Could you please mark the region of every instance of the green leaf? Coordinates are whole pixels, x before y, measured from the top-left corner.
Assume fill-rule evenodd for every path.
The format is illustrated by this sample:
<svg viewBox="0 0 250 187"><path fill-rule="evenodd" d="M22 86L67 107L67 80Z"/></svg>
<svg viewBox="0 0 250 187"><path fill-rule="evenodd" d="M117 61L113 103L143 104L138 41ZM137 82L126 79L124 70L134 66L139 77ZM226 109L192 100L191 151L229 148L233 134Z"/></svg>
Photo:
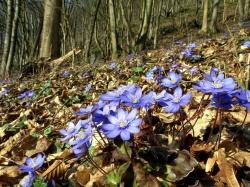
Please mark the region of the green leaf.
<svg viewBox="0 0 250 187"><path fill-rule="evenodd" d="M33 183L33 187L47 187L47 185L45 181L40 177L36 177L36 178Z"/></svg>
<svg viewBox="0 0 250 187"><path fill-rule="evenodd" d="M50 126L46 128L43 133L45 137L46 136L47 136L51 134L52 132L52 128Z"/></svg>
<svg viewBox="0 0 250 187"><path fill-rule="evenodd" d="M41 135L41 134L37 132L34 132L30 135L35 138L39 138Z"/></svg>
<svg viewBox="0 0 250 187"><path fill-rule="evenodd" d="M136 82L140 80L140 77L138 76L133 76L129 78L128 81L132 81Z"/></svg>
<svg viewBox="0 0 250 187"><path fill-rule="evenodd" d="M136 73L140 73L144 71L144 68L142 67L136 66L138 67L132 67L132 71Z"/></svg>
<svg viewBox="0 0 250 187"><path fill-rule="evenodd" d="M108 184L117 185L121 183L121 180L123 176L129 167L130 166L130 162L127 162L123 164L118 168L118 171L116 170L110 172L107 176L107 180Z"/></svg>
<svg viewBox="0 0 250 187"><path fill-rule="evenodd" d="M117 185L120 183L121 179L121 178L117 172L115 171L111 171L107 176L107 180L108 184Z"/></svg>
<svg viewBox="0 0 250 187"><path fill-rule="evenodd" d="M130 162L127 162L123 164L118 168L118 173L120 177L122 177L129 167L130 166Z"/></svg>
<svg viewBox="0 0 250 187"><path fill-rule="evenodd" d="M132 152L131 148L130 148L126 142L122 144L120 148L121 153L125 155L127 155L126 150L127 147L127 151L128 153L130 158L131 158ZM126 146L126 147L125 148L125 146Z"/></svg>

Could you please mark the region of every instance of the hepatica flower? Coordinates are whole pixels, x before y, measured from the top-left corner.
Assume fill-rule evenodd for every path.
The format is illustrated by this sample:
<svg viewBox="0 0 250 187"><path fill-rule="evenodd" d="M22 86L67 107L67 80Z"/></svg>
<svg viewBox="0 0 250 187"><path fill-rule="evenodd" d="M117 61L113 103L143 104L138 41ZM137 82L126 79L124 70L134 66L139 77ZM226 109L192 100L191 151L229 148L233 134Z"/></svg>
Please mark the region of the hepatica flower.
<svg viewBox="0 0 250 187"><path fill-rule="evenodd" d="M189 49L193 49L197 47L195 43L191 43L186 47Z"/></svg>
<svg viewBox="0 0 250 187"><path fill-rule="evenodd" d="M236 96L238 103L243 106L246 107L247 110L250 111L250 90L247 90L241 89L237 92Z"/></svg>
<svg viewBox="0 0 250 187"><path fill-rule="evenodd" d="M250 48L250 41L246 41L241 45L244 46L246 48Z"/></svg>
<svg viewBox="0 0 250 187"><path fill-rule="evenodd" d="M151 71L146 72L146 78L149 82L150 81L154 80L154 72L150 70Z"/></svg>
<svg viewBox="0 0 250 187"><path fill-rule="evenodd" d="M22 93L18 96L19 99L28 98L32 98L35 94L36 93L32 90L27 90L29 91L26 91Z"/></svg>
<svg viewBox="0 0 250 187"><path fill-rule="evenodd" d="M111 70L116 68L117 64L114 60L113 62L111 62L108 66L109 70L110 68Z"/></svg>
<svg viewBox="0 0 250 187"><path fill-rule="evenodd" d="M172 88L173 88L177 87L182 78L181 74L178 74L174 72L169 72L168 77L161 80L161 85L165 87Z"/></svg>
<svg viewBox="0 0 250 187"><path fill-rule="evenodd" d="M230 92L234 90L236 86L236 85L235 81L231 78L225 78L223 73L218 71L217 73L217 70L212 68L210 72L210 75L205 74L205 80L198 81L196 85L193 86L193 88L204 93L210 93L214 94Z"/></svg>
<svg viewBox="0 0 250 187"><path fill-rule="evenodd" d="M45 160L45 155L40 153L41 154L39 154L34 158L28 157L26 160L26 165L23 165L19 166L19 169L23 172L31 173L35 173L36 170L40 168L43 164Z"/></svg>
<svg viewBox="0 0 250 187"><path fill-rule="evenodd" d="M181 107L185 106L190 102L192 95L192 93L188 93L184 95L183 96L182 89L179 87L175 89L173 95L168 93L165 94L166 102L165 102L167 107L163 110L166 112L174 113L178 112Z"/></svg>
<svg viewBox="0 0 250 187"><path fill-rule="evenodd" d="M75 155L79 157L83 155L87 151L91 144L90 139L92 135L92 128L90 124L87 124L85 128L83 128L71 139L70 139L68 143L72 146L72 149Z"/></svg>
<svg viewBox="0 0 250 187"><path fill-rule="evenodd" d="M134 108L145 107L149 107L153 102L154 101L153 94L151 93L144 95L142 93L142 89L139 87L137 87L135 91L134 89L134 92L125 91L124 93L121 97L121 102L125 104L126 106L130 106Z"/></svg>
<svg viewBox="0 0 250 187"><path fill-rule="evenodd" d="M28 157L26 160L26 164L24 165L19 166L19 169L24 173L28 173L28 175L23 178L20 182L20 186L21 185L24 187L29 187L31 186L34 179L35 179L36 173L35 171L39 169L43 164L45 160L45 155L40 153L34 158Z"/></svg>
<svg viewBox="0 0 250 187"><path fill-rule="evenodd" d="M233 104L232 99L233 98L229 97L231 96L225 93L221 93L213 95L213 96L211 100L211 105L217 108L222 109L227 109L227 110L231 108Z"/></svg>
<svg viewBox="0 0 250 187"><path fill-rule="evenodd" d="M121 100L120 96L126 91L131 92L135 92L133 91L137 88L136 87L133 83L132 85L122 85L115 90L114 91L110 91L102 95L101 94L100 100L105 101L115 101L120 102L120 98Z"/></svg>
<svg viewBox="0 0 250 187"><path fill-rule="evenodd" d="M9 90L5 88L2 88L0 91L0 97L5 96L8 94Z"/></svg>
<svg viewBox="0 0 250 187"><path fill-rule="evenodd" d="M114 115L109 115L108 117L109 123L107 124L102 125L102 128L104 132L108 138L115 138L119 136L120 136L123 141L125 141L130 140L131 136L131 134L134 134L139 133L140 129L139 128L140 123L141 125L142 119L138 118L139 119L136 118L137 112L137 111L138 110L134 109L130 112L124 111L122 108L118 109L116 114Z"/></svg>
<svg viewBox="0 0 250 187"><path fill-rule="evenodd" d="M75 112L75 115L80 116L91 115L97 108L97 106L95 105L90 105L85 108L80 108L79 111Z"/></svg>
<svg viewBox="0 0 250 187"><path fill-rule="evenodd" d="M67 125L68 127L65 129L61 129L59 132L65 137L61 139L63 140L61 141L65 141L71 138L77 133L78 133L80 129L85 122L87 120L79 120L79 121L76 125L72 122L68 122Z"/></svg>

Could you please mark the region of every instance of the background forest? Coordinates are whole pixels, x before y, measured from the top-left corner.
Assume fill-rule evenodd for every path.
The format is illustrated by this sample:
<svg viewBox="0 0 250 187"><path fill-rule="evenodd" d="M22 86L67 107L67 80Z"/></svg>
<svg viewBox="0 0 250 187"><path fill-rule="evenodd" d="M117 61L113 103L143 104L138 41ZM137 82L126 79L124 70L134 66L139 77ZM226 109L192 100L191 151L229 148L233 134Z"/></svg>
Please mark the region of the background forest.
<svg viewBox="0 0 250 187"><path fill-rule="evenodd" d="M154 48L167 45L179 37L194 37L199 29L204 33L213 33L228 30L228 25L239 22L242 27L249 14L249 0L161 0L76 0L72 1L66 0L31 1L11 0L0 0L0 40L1 76L8 75L11 71L22 70L27 63L36 63L40 60L53 59L63 56L72 50L81 49L78 59L81 63L94 62L101 59L115 59L120 56L136 53L146 48ZM170 40L162 40L162 39L170 38Z"/></svg>

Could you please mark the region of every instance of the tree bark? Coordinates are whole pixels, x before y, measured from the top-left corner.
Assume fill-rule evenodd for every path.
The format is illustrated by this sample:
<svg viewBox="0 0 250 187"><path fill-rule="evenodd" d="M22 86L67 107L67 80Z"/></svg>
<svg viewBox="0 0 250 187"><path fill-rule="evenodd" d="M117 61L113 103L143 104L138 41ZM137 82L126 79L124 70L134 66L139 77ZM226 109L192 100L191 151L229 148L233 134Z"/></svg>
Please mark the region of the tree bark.
<svg viewBox="0 0 250 187"><path fill-rule="evenodd" d="M118 55L117 52L117 45L116 28L116 22L115 17L114 4L113 0L108 0L109 4L108 3L109 10L109 14L110 30L111 44L112 52L111 56L114 61L115 58L116 60Z"/></svg>
<svg viewBox="0 0 250 187"><path fill-rule="evenodd" d="M217 31L217 27L216 22L217 20L218 8L220 0L213 0L213 5L212 14L212 18L210 24L210 31L214 33Z"/></svg>
<svg viewBox="0 0 250 187"><path fill-rule="evenodd" d="M161 12L162 8L163 0L160 0L160 3L158 7L158 14L156 20L156 24L154 34L154 40L153 45L154 43L154 48L155 50L157 45L158 39L158 31L160 22Z"/></svg>
<svg viewBox="0 0 250 187"><path fill-rule="evenodd" d="M204 33L208 32L208 7L209 3L208 0L204 0L203 3L203 20L202 25L201 32L206 32Z"/></svg>
<svg viewBox="0 0 250 187"><path fill-rule="evenodd" d="M20 0L16 0L15 5L15 9L14 13L15 12L12 25L11 38L10 44L10 48L8 56L8 58L5 71L7 73L9 73L10 67L11 63L12 64L14 56L15 49L17 37L18 20L20 11Z"/></svg>
<svg viewBox="0 0 250 187"><path fill-rule="evenodd" d="M244 13L244 18L247 19L248 19L249 15L249 8L250 0L246 0L245 2Z"/></svg>
<svg viewBox="0 0 250 187"><path fill-rule="evenodd" d="M8 0L7 3L7 14L6 25L6 29L4 43L4 49L2 59L1 65L0 76L4 77L5 75L5 70L7 61L10 48L10 43L12 27L12 23L13 11L12 12L13 4L13 0Z"/></svg>
<svg viewBox="0 0 250 187"><path fill-rule="evenodd" d="M243 21L244 17L244 11L243 0L238 0L238 6L239 16L239 20L240 22Z"/></svg>
<svg viewBox="0 0 250 187"><path fill-rule="evenodd" d="M139 36L137 40L137 44L139 44L139 50L143 49L145 45L149 29L151 15L152 9L153 0L145 0L145 10L143 10L144 14L143 22L140 33L139 32Z"/></svg>
<svg viewBox="0 0 250 187"><path fill-rule="evenodd" d="M44 7L44 17L42 33L40 51L40 57L50 58L54 59L60 56L60 40L59 36L60 22L61 16L62 0L45 0Z"/></svg>

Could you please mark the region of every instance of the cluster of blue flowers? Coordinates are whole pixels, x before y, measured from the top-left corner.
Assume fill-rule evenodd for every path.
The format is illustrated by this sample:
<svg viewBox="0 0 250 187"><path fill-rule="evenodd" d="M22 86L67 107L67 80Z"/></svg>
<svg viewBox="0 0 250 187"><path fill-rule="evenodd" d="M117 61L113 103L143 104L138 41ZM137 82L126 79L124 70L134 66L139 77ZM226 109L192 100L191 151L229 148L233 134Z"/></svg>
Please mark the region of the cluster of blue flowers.
<svg viewBox="0 0 250 187"><path fill-rule="evenodd" d="M135 84L127 85L122 85L115 90L109 91L101 96L97 104L87 106L86 108L81 108L74 114L80 119L86 119L84 120L79 120L75 125L73 122L69 122L66 129L59 130L63 136L62 140L71 145L74 153L79 157L85 154L88 149L91 145L92 136L97 132L103 135L108 139L120 138L121 140L126 141L133 139L133 135L140 132L140 126L143 120L140 114L141 108L147 111L155 105L162 107L165 112L177 113L181 107L185 106L190 102L192 95L191 93L183 94L183 90L179 86L182 76L174 72L170 72L168 77L161 80L161 85L170 89L175 88L170 94L165 89L159 93L151 91L147 93L144 93L141 87ZM155 67L151 70L154 72L162 72L165 70L159 67Z"/></svg>
<svg viewBox="0 0 250 187"><path fill-rule="evenodd" d="M184 56L182 57L193 60L196 60L198 57L194 52L193 50L197 47L195 43L192 43L188 45L186 45L188 46L184 49L185 50L180 53Z"/></svg>
<svg viewBox="0 0 250 187"><path fill-rule="evenodd" d="M164 68L159 66L154 66L153 68L146 72L146 80L150 81L154 81L155 79L158 80L162 77L159 75L162 75L160 74L164 72ZM158 77L155 76L158 75Z"/></svg>

